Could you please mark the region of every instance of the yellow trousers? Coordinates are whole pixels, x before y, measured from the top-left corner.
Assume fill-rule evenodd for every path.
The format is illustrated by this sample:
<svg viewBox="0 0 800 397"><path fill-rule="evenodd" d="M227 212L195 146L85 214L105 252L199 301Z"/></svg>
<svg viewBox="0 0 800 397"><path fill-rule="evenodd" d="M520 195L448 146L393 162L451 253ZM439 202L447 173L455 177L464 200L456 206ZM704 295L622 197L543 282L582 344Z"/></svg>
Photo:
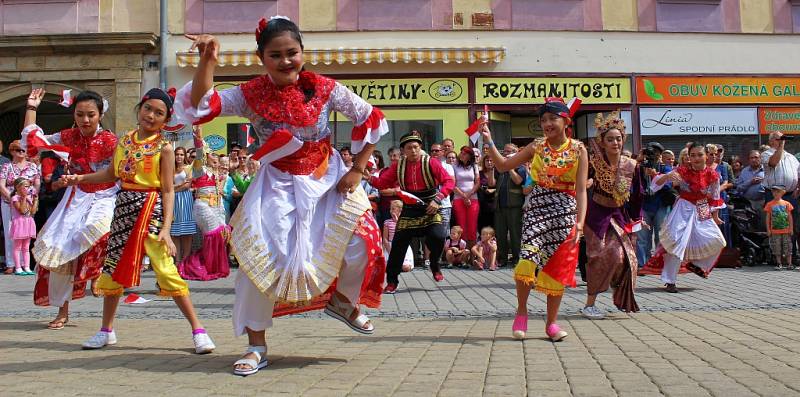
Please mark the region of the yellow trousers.
<svg viewBox="0 0 800 397"><path fill-rule="evenodd" d="M145 252L150 260L150 265L155 273L157 282L160 289L159 295L164 296L189 296L189 291L188 285L179 274L175 265L172 257L168 255L167 249L165 243L157 241L157 235L153 234L149 234L144 241ZM102 295L107 296L121 296L124 291L123 286L114 281L108 273L102 273L97 283L97 287Z"/></svg>
<svg viewBox="0 0 800 397"><path fill-rule="evenodd" d="M532 261L524 259L520 259L514 270L514 279L533 287L537 291L553 296L561 296L564 294L565 286L540 270L537 277L537 265Z"/></svg>

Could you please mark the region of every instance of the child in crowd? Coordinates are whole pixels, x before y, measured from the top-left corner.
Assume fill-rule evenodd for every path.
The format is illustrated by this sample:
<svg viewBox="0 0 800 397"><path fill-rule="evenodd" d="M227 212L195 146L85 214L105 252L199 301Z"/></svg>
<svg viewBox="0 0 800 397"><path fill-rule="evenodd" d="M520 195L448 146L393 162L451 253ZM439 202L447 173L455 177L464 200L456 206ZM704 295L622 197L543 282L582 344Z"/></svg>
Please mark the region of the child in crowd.
<svg viewBox="0 0 800 397"><path fill-rule="evenodd" d="M380 195L378 189L374 188L369 182L370 177L371 178L374 171L376 162L374 157L370 157L361 180L360 184L365 191L367 195L370 202L373 213L373 215L377 215L379 204Z"/></svg>
<svg viewBox="0 0 800 397"><path fill-rule="evenodd" d="M32 238L36 237L36 228L33 216L38 211L38 198L32 194L29 181L24 178L17 178L14 182L14 195L12 199L12 206L11 211L12 217L10 229L14 244L13 247L13 258L15 265L15 275L34 275L30 268L30 242Z"/></svg>
<svg viewBox="0 0 800 397"><path fill-rule="evenodd" d="M494 229L486 225L481 231L480 240L476 245L472 247L472 253L474 258L473 263L476 270L482 270L488 266L488 270L492 271L497 270L497 266L496 255L497 247Z"/></svg>
<svg viewBox="0 0 800 397"><path fill-rule="evenodd" d="M465 240L461 239L463 232L462 228L456 225L451 228L450 237L445 240L445 258L450 269L452 266L461 267L468 263L470 253L466 246L467 244Z"/></svg>
<svg viewBox="0 0 800 397"><path fill-rule="evenodd" d="M766 204L765 208L767 223L767 231L769 238L770 247L777 263L776 270L793 269L791 253L791 234L793 230L793 220L792 215L793 207L789 202L782 199L786 189L780 185L775 185L771 189L774 199Z"/></svg>
<svg viewBox="0 0 800 397"><path fill-rule="evenodd" d="M393 200L390 204L390 218L384 222L383 231L383 239L384 253L388 261L388 256L391 251L391 245L395 232L397 220L399 219L403 205L402 201L398 200ZM409 246L402 264L402 271L405 272L411 271L414 267L413 252Z"/></svg>

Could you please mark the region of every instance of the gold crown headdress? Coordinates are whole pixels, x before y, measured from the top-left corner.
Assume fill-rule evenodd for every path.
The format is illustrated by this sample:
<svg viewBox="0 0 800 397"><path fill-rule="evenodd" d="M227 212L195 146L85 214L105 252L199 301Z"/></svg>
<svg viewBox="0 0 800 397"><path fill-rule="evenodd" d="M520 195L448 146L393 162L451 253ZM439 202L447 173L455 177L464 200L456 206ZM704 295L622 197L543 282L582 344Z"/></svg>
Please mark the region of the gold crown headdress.
<svg viewBox="0 0 800 397"><path fill-rule="evenodd" d="M598 140L601 134L606 132L612 129L618 129L625 136L625 124L624 120L620 116L620 110L616 110L604 117L603 113L598 113L595 118L594 124L597 131Z"/></svg>

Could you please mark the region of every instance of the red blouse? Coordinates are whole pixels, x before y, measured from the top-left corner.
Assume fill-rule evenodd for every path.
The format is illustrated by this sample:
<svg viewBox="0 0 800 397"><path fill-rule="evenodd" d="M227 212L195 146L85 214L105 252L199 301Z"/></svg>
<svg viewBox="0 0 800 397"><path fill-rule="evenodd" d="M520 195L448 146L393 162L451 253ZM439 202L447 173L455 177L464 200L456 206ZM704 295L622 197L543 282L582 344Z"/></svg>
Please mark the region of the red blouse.
<svg viewBox="0 0 800 397"><path fill-rule="evenodd" d="M441 199L449 195L452 191L455 185L454 179L450 175L444 168L439 161L435 159L431 159L430 164L431 173L435 181L440 187L437 197ZM423 191L427 189L423 178L421 160L414 162L407 162L404 178L406 189L410 191ZM378 189L385 189L397 187L397 169L399 161L390 165L388 169L381 173L379 177L373 177L370 182L372 186Z"/></svg>
<svg viewBox="0 0 800 397"><path fill-rule="evenodd" d="M74 174L88 174L94 172L89 163L99 163L105 160L110 160L112 157L116 148L118 139L113 133L107 130L100 131L91 137L85 137L77 127L72 129L62 130L60 134L60 138L63 145L68 147L70 152L69 163L70 172ZM96 184L79 184L80 189L87 192L94 192L107 189L115 185L112 181L112 183Z"/></svg>

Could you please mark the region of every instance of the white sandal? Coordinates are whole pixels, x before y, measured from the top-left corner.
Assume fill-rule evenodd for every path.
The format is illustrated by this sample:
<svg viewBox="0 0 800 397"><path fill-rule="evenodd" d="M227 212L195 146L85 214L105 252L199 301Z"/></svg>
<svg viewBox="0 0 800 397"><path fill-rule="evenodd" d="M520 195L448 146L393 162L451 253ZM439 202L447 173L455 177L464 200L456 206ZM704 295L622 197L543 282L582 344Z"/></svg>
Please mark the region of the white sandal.
<svg viewBox="0 0 800 397"><path fill-rule="evenodd" d="M250 345L246 351L245 355L252 352L258 359L244 358L237 360L234 364L234 375L245 376L254 374L268 365L268 361L266 355L267 350L266 346L254 346ZM239 365L246 365L250 367L249 369L245 369L235 368Z"/></svg>
<svg viewBox="0 0 800 397"><path fill-rule="evenodd" d="M370 323L370 319L365 315L360 313L360 309L349 304L349 302L343 302L336 298L336 294L330 300L326 306L324 313L344 323L353 330L361 334L370 335L374 333L374 325ZM359 313L356 317L352 318L355 313ZM365 325L369 325L369 328L364 328Z"/></svg>

